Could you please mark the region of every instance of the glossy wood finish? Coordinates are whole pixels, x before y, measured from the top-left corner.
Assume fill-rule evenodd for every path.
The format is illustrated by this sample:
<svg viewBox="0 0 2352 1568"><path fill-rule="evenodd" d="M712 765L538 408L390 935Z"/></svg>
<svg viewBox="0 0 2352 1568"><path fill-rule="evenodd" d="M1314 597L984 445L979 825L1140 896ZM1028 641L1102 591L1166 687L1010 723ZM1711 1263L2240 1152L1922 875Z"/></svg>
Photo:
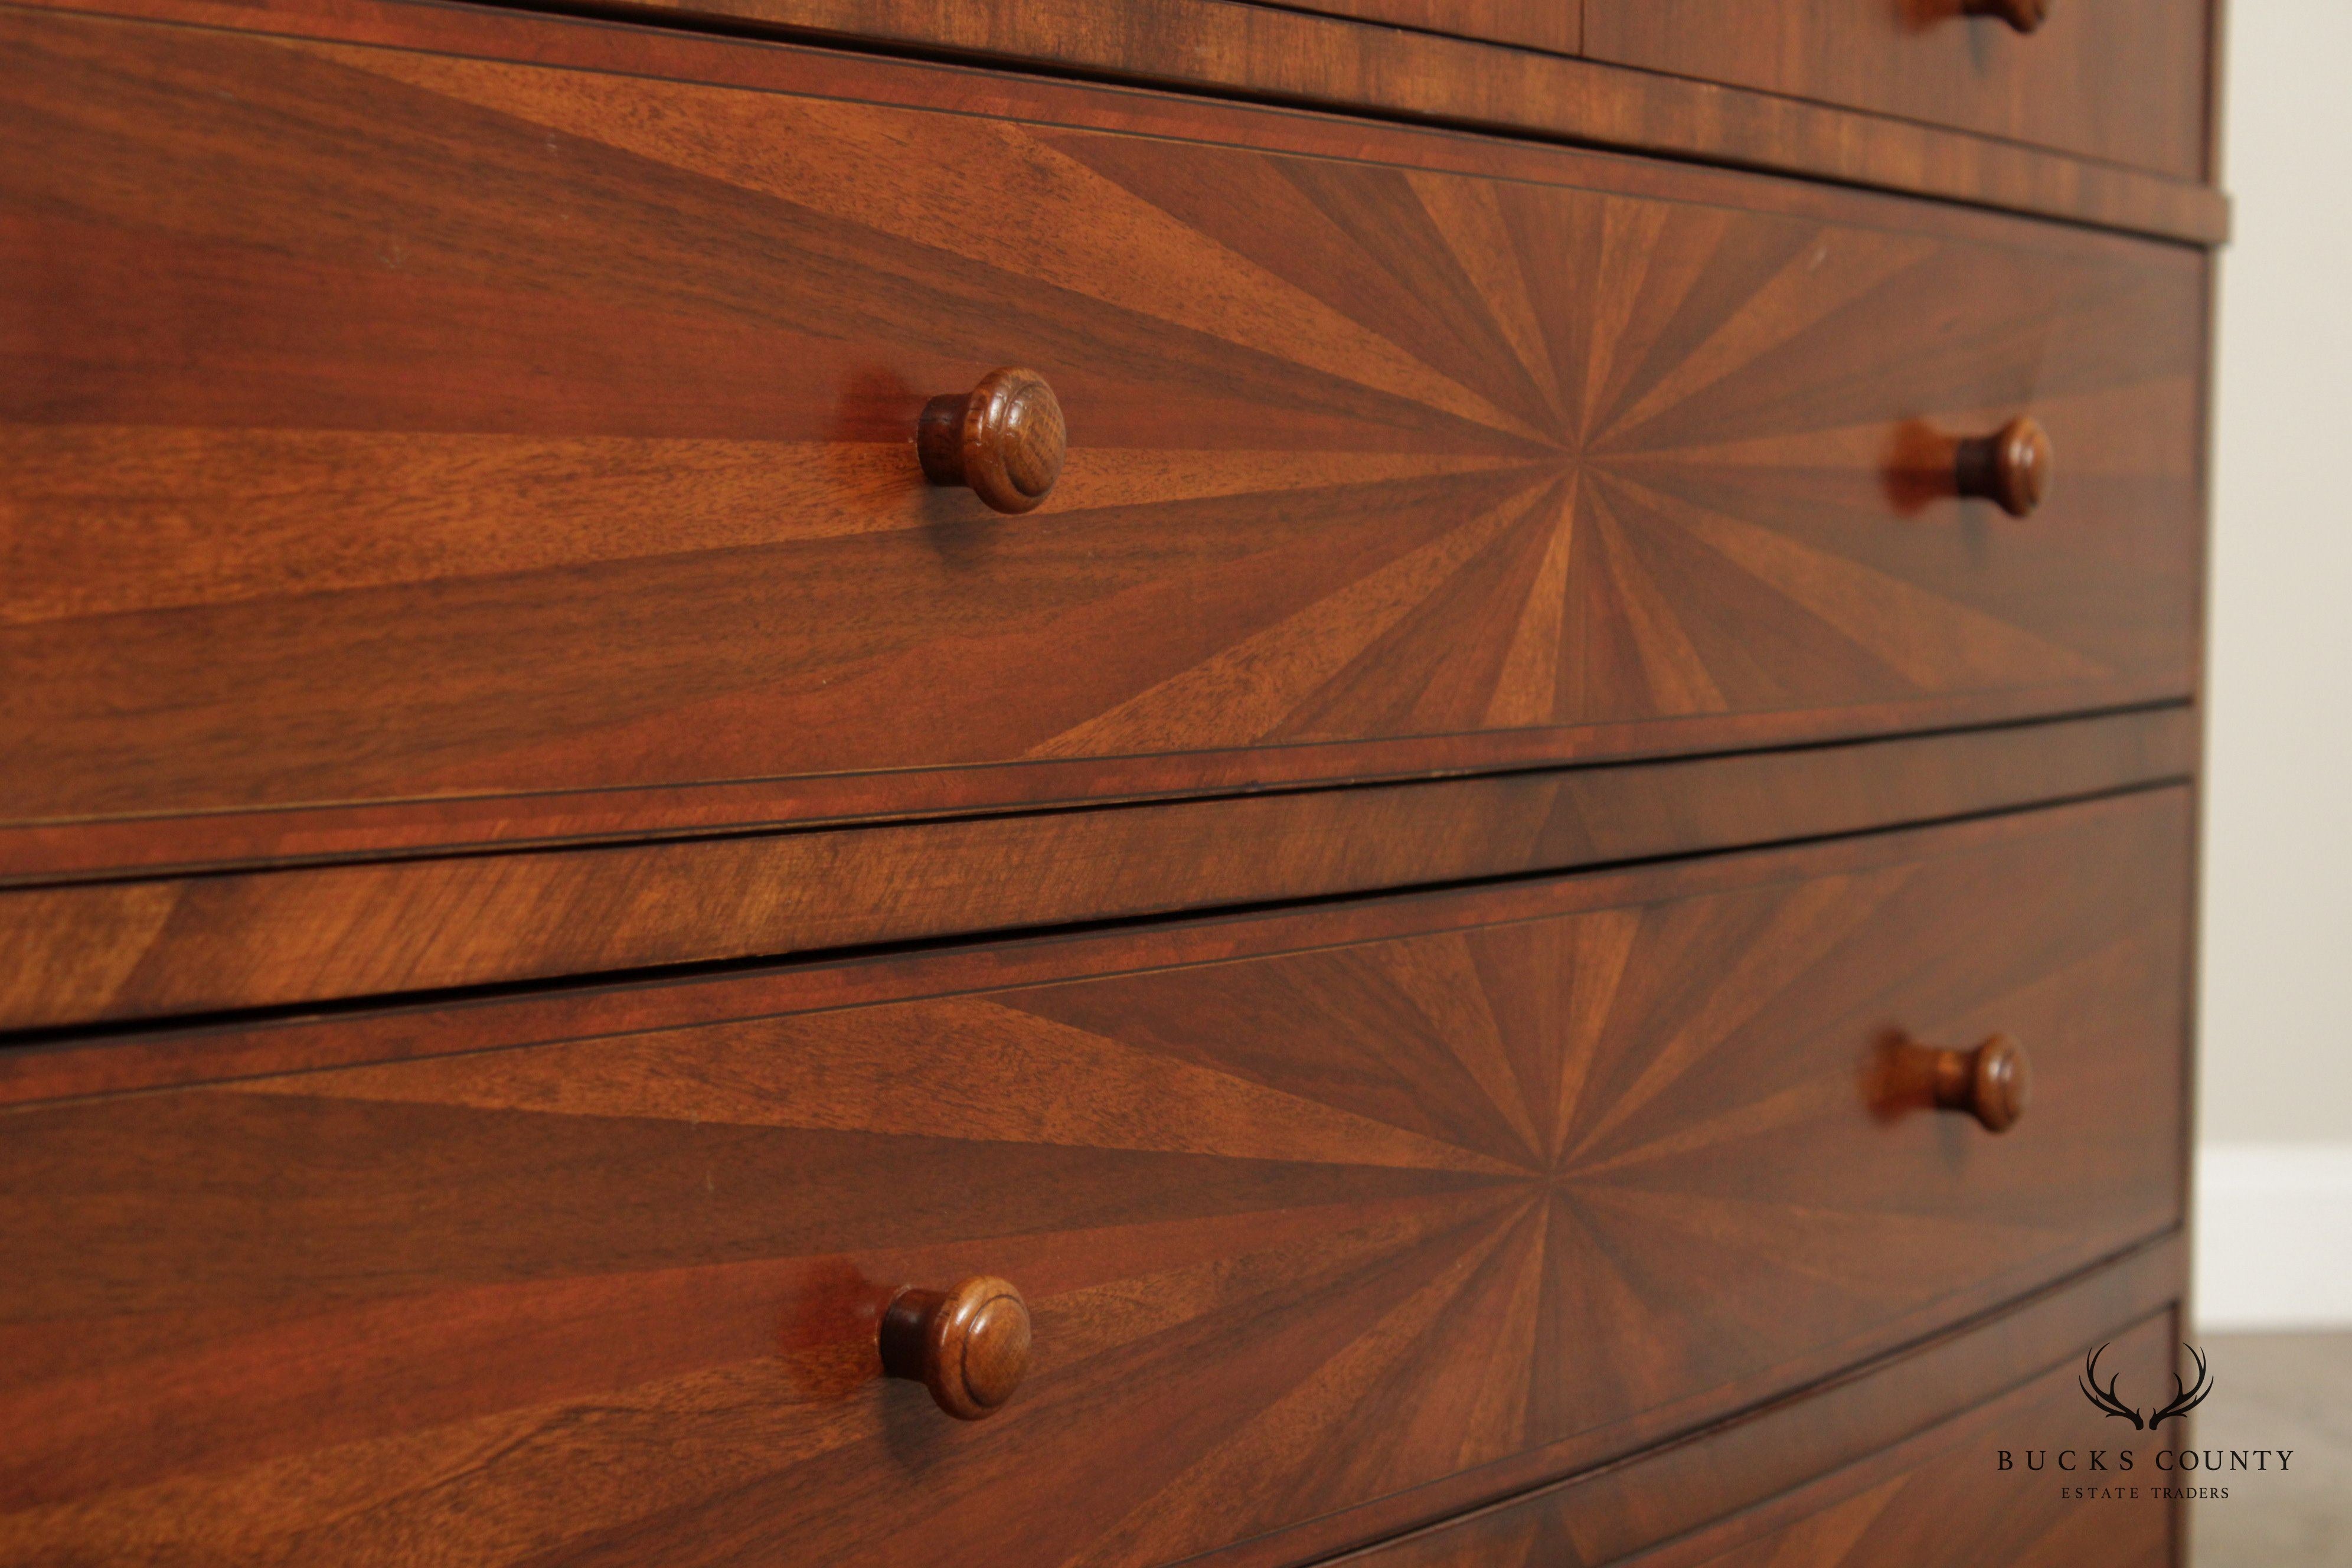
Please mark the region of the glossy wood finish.
<svg viewBox="0 0 2352 1568"><path fill-rule="evenodd" d="M969 488L992 510L1012 515L1032 510L1045 500L1059 478L1066 455L1066 427L1064 415L1046 379L1027 368L1005 367L990 372L970 394L944 394L925 403L917 434L918 458L926 479L934 485Z"/></svg>
<svg viewBox="0 0 2352 1568"><path fill-rule="evenodd" d="M1952 126L2193 180L2206 177L2208 0L2134 0L2127 5L2059 0L2037 26L2018 26L2046 8L2034 0L1995 0L2000 13L1972 15L1957 0L1585 0L1585 47L1595 58Z"/></svg>
<svg viewBox="0 0 2352 1568"><path fill-rule="evenodd" d="M1024 1377L1033 1348L1033 1321L1026 1304L1015 1286L1000 1279L979 1275L943 1291L908 1287L891 1297L881 1316L877 1340L883 1374L924 1384L941 1411L961 1420L981 1420L1003 1408Z"/></svg>
<svg viewBox="0 0 2352 1568"><path fill-rule="evenodd" d="M1580 48L1581 26L1581 0L1255 0L1288 10L1313 12L1471 38L1519 45L1572 56Z"/></svg>
<svg viewBox="0 0 2352 1568"><path fill-rule="evenodd" d="M1569 1472L1824 1377L2171 1229L2178 1220L2189 802L2173 791L1893 837L1364 907L1418 925L1352 942L1346 908L1221 922L1221 961L1088 973L1087 948L1180 937L1113 934L1065 944L1050 978L845 1008L742 1011L758 978L609 995L579 1032L500 1047L499 1011L475 1011L463 1054L11 1110L0 1121L0 1227L19 1242L0 1288L1 1558L140 1554L160 1562L393 1561L424 1528L449 1561L725 1561L787 1540L814 1561L931 1562L949 1540L972 1563L1162 1562L1432 1485L1493 1489ZM898 1284L990 1269L1020 1282L1038 1326L1030 1379L993 1419L964 1429L879 1371L876 1322ZM1999 1141L1933 1115L1877 1114L1863 1079L1885 1031L1948 1038L1997 1026L2039 1042L2036 1114Z"/></svg>
<svg viewBox="0 0 2352 1568"><path fill-rule="evenodd" d="M2007 1132L2023 1113L2030 1098L2031 1069L2024 1048L2008 1035L1996 1035L1970 1051L1941 1047L1933 1055L1932 1095L1938 1109L1962 1111L1975 1118L1989 1132Z"/></svg>
<svg viewBox="0 0 2352 1568"><path fill-rule="evenodd" d="M673 1021L692 998L758 994L758 1008L848 1006L901 996L898 977L919 973L951 989L1066 974L1071 946L1123 965L1164 960L1171 952L1197 963L1231 954L1230 933L1244 927L1213 920L1108 938L1056 931L989 948L946 948L923 957L848 955L740 975L717 990L693 971L650 979L412 1005L324 1017L294 1016L146 1028L133 1035L79 1035L0 1050L0 1105L478 1048L494 1027L514 1042L580 1030L627 997ZM2187 778L2197 745L2193 718L2175 712L2143 729L2129 722L2063 726L2071 746L2001 743L1963 750L1950 738L1890 743L1902 766L1873 746L1856 759L1833 747L1753 770L1736 758L1688 764L1689 790L1673 787L1676 773L1629 768L1598 774L1627 781L1621 794L1570 795L1560 817L1580 820L1585 863L1631 860L1628 847L1677 841L1696 849L1710 828L1720 845L1803 837L1800 823L1831 833L1836 812L1853 810L1849 831L1883 824L1888 814L1928 821L1987 811L2004 791L2011 805L2096 794L2062 787L2053 761L2070 757L2075 784ZM1583 876L1575 885L1588 890L1641 887L1712 888L1727 860L1704 857ZM1370 941L1403 930L1426 900L1452 895L1421 892L1347 905L1347 941ZM1336 917L1326 905L1304 904L1289 916L1253 915L1246 930L1288 930L1284 919L1327 930ZM1376 845L1398 837L1399 821L1376 816L1344 819ZM1471 814L1459 796L1443 797L1429 815L1447 819ZM1496 909L1517 910L1503 892L1517 883L1494 883L1481 894ZM1260 845L1223 839L1244 861ZM1477 819L1465 831L1496 832L1493 820Z"/></svg>
<svg viewBox="0 0 2352 1568"><path fill-rule="evenodd" d="M2032 516L2047 494L2055 468L2054 450L2045 430L2032 418L2021 416L1990 437L1964 438L1957 444L1954 459L1954 484L1959 496L1992 500L2012 518Z"/></svg>
<svg viewBox="0 0 2352 1568"><path fill-rule="evenodd" d="M1996 1449L2058 1447L2045 1436L2053 1431L2087 1435L2091 1429L2068 1367L2053 1368L2032 1384L1978 1412L1697 1534L1625 1560L1624 1568L1780 1568L1796 1562L1820 1568L1869 1568L1894 1563L1917 1568L2173 1568L2179 1560L2182 1509L2155 1496L2156 1477L2138 1500L2105 1499L2105 1508L2074 1498L2049 1475L1997 1474L1987 1488L1980 1475ZM2118 1348L2152 1377L2170 1371L2173 1341L2168 1319L2137 1329ZM1998 1498L1954 1507L1955 1476L1974 1471L1978 1488Z"/></svg>
<svg viewBox="0 0 2352 1568"><path fill-rule="evenodd" d="M2227 202L2210 185L1893 118L1599 63L1219 0L619 0L598 9L766 29L783 35L893 45L1002 65L1040 66L1167 87L1201 89L1694 158L1941 197L2182 239L2214 242L2227 234ZM1383 0L1339 0L1300 10L1370 10ZM264 0L273 16L309 10L307 0ZM211 15L251 16L249 8L221 4ZM141 0L59 0L93 8Z"/></svg>
<svg viewBox="0 0 2352 1568"><path fill-rule="evenodd" d="M438 54L238 37L16 10L0 100L50 154L0 173L11 367L0 394L17 550L0 601L1 714L0 810L30 876L121 869L76 837L92 819L141 858L203 854L223 816L375 812L380 843L425 847L450 801L529 802L555 791L657 833L679 791L754 784L803 818L838 786L878 815L934 808L945 770L988 805L1055 798L1048 777L1118 796L1185 787L1202 752L1271 757L1239 778L1433 769L1722 746L1979 721L2184 696L2194 686L2202 258L2188 251L1594 157L1152 100L1183 141L817 95L921 93L946 108L992 104L959 74L737 46L709 58L775 91L666 79L636 36L541 20L488 28L510 52L580 51L641 75L467 58L454 21ZM1075 439L1053 499L1018 521L924 482L909 439L925 399L1021 362L1051 378ZM2070 483L2028 530L1911 484L1913 449L2030 402L2069 454ZM1346 143L1349 158L1213 144L1211 132L1279 143L1297 127ZM1133 98L1034 87L1043 115Z"/></svg>
<svg viewBox="0 0 2352 1568"><path fill-rule="evenodd" d="M2170 1370L2179 1315L2169 1310L2120 1330L2085 1325L2079 1310L2068 1314L2078 1338L2066 1347L2056 1311L2026 1312L1830 1391L1600 1477L1571 1482L1343 1560L1351 1568L1588 1568L1592 1565L1849 1568L2170 1568L2181 1510L2146 1494L2137 1500L2064 1500L2054 1471L1998 1470L1996 1451L2105 1447L2114 1464L2113 1434L2100 1431L2072 1381L2084 1350L2105 1340L2142 1386L2159 1386ZM1939 1398L1965 1407L1922 1431L1917 1417ZM1668 1543L1624 1556L1627 1546L1696 1525ZM1814 1456L1827 1450L1853 1461L1825 1475ZM1973 1361L1974 1383L1953 1374ZM1998 1351L1981 1342L2000 1332Z"/></svg>
<svg viewBox="0 0 2352 1568"><path fill-rule="evenodd" d="M2041 1492L1954 1521L1952 1478L1993 1436L2099 1417L2032 1373L2113 1339L2104 1367L2153 1386L2180 1317L2208 258L2189 249L1853 190L1868 184L2179 239L2221 232L2206 148L2137 135L2138 170L1933 126L1940 92L2061 142L2113 129L2103 83L2034 101L1988 0L1913 4L1937 71L1965 37L1975 72L1867 113L1804 98L1894 86L1877 15L1816 59L1808 0L1757 0L1736 26L1787 47L1766 92L1580 59L1581 0L596 0L667 28L399 0L56 0L0 10L0 131L37 153L0 174L0 1563L825 1563L1412 1568L2158 1562L2176 1515L2095 1532ZM955 58L1124 79L1191 95L972 70ZM1670 154L1654 161L1461 133L1469 126Z"/></svg>
<svg viewBox="0 0 2352 1568"><path fill-rule="evenodd" d="M1438 883L1857 831L2081 796L2188 776L2197 753L2194 713L2169 708L2067 723L1601 768L1137 806L1114 812L1029 814L883 826L29 889L0 892L0 1027L21 1029L509 982Z"/></svg>
<svg viewBox="0 0 2352 1568"><path fill-rule="evenodd" d="M750 782L657 790L454 798L389 807L337 806L157 819L83 820L0 829L0 889L50 886L103 876L251 869L265 862L299 865L345 862L457 848L532 848L774 832L804 825L869 821L885 799L904 807L880 819L934 819L1077 797L1124 805L1192 795L1391 784L1427 777L1522 771L1559 763L1553 731L1500 731L1465 748L1457 737L1369 749L1341 746L1279 751L1229 749L1150 760L1164 787L1138 791L1131 759L927 773ZM2051 734L2102 736L2143 726L2161 742L2116 751L2115 779L2151 778L2149 756L2187 756L2170 733L2190 727L2170 705L2059 721L2081 730L2024 726L2019 737L2031 751ZM1976 773L1958 790L1929 786L1937 800L1990 787L2000 799L2028 802L2053 778L2077 779L2100 773L2063 741L2049 762L2021 762L2023 784L1998 786ZM1764 747L1786 736L1794 715L1765 713L1729 727L1743 746ZM1650 726L1600 727L1592 740L1602 755L1629 743L1660 746L1661 735ZM1878 826L1916 818L1911 784L1891 779L1884 812L1859 824ZM1857 721L1892 721L1895 712L1854 711ZM1743 824L1754 815L1735 804L1727 816Z"/></svg>

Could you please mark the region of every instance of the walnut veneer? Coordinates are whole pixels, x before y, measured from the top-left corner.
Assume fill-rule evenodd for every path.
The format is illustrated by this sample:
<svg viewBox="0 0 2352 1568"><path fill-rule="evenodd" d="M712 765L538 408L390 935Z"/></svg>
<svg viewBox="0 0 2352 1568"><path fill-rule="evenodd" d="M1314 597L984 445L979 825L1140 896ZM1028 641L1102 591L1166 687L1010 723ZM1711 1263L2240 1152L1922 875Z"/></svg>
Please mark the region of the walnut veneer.
<svg viewBox="0 0 2352 1568"><path fill-rule="evenodd" d="M2158 1382L2181 1334L2211 256L2211 15L2202 0L646 0L509 7L397 0L37 0L1 5L0 604L0 1565L793 1563L1414 1568L2178 1563L2178 1510L2097 1520L1983 1458L2095 1425L2075 1363Z"/></svg>
<svg viewBox="0 0 2352 1568"><path fill-rule="evenodd" d="M761 1539L793 1540L828 1561L920 1563L951 1541L973 1562L1176 1561L1422 1487L1449 1497L1591 1465L1880 1354L2163 1234L2178 1224L2190 814L2173 788L1933 830L1412 900L1375 935L1349 907L1226 922L1205 962L1110 936L1002 954L1018 982L964 990L918 958L872 962L889 999L811 1009L731 980L619 993L551 1033L522 1010L472 1012L463 1053L20 1110L0 1145L0 1225L22 1239L0 1305L0 1419L21 1435L0 1479L0 1543L161 1542L175 1559L236 1550L267 1561L323 1538L364 1562L429 1527L464 1561L712 1562ZM1894 1066L1906 1046L2000 1029L2032 1043L2032 1111L2000 1136L1906 1093ZM1016 1397L967 1384L981 1340L1029 1333L1033 1365ZM929 1405L993 1415L967 1439ZM853 1500L907 1469L887 1510ZM897 1289L992 1274L948 1295Z"/></svg>
<svg viewBox="0 0 2352 1568"><path fill-rule="evenodd" d="M0 172L21 247L62 258L0 402L18 542L0 601L1 713L0 811L17 844L98 816L134 856L192 860L331 810L344 846L451 847L446 802L590 796L609 820L659 830L679 794L758 782L775 818L1062 802L1281 777L1290 782L1842 737L2182 699L2194 687L2200 547L2194 483L2206 265L2197 252L1929 207L1529 151L1492 177L1444 166L1457 141L1396 132L1331 152L1299 144L1285 117L1220 110L1182 142L1085 125L1105 94L1066 89L1045 117L974 123L964 79L759 50L761 89L625 74L609 28L598 69L16 13L4 93L50 154ZM927 415L1000 367L1026 365L1053 419L1021 483L964 410L947 489L909 458ZM2030 415L2061 475L2028 521L1954 494L1968 487L2021 511L2020 479L1978 479L1965 441Z"/></svg>

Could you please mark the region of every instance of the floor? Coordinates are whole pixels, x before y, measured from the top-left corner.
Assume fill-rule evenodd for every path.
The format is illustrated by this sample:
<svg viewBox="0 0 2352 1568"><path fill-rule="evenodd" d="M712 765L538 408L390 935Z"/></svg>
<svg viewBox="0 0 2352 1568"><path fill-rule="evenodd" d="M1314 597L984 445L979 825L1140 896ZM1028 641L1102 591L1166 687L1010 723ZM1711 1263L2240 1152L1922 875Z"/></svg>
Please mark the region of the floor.
<svg viewBox="0 0 2352 1568"><path fill-rule="evenodd" d="M2287 1475L2255 1477L2231 1484L2229 1500L2191 1502L2194 1568L2352 1568L2352 1333L2214 1336L2202 1342L2213 1374L2213 1392L2195 1415L2194 1441L2199 1448L2293 1449Z"/></svg>

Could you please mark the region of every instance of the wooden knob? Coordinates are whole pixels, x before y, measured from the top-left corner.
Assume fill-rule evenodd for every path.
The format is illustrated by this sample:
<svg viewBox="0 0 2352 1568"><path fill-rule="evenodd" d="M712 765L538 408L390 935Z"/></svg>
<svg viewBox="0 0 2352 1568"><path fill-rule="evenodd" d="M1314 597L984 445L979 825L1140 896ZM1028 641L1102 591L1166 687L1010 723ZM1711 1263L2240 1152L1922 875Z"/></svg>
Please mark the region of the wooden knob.
<svg viewBox="0 0 2352 1568"><path fill-rule="evenodd" d="M885 1373L925 1384L940 1409L960 1419L975 1420L990 1415L1011 1397L1025 1373L1032 1342L1032 1324L1026 1305L1017 1289L1003 1279L982 1277L966 1279L946 1291L904 1287L893 1297L883 1317L878 1338Z"/></svg>
<svg viewBox="0 0 2352 1568"><path fill-rule="evenodd" d="M1999 1134L2013 1126L2024 1111L2030 1087L2030 1072L2023 1049L2009 1036L1994 1036L1974 1050L1937 1049L1934 1062L1934 1098L1938 1107L1971 1113L1989 1131Z"/></svg>
<svg viewBox="0 0 2352 1568"><path fill-rule="evenodd" d="M2054 465L2050 439L2038 423L2028 417L2016 418L1990 437L1964 439L1958 445L1955 473L1959 495L1993 500L2011 515L2021 518L2032 512L2044 498Z"/></svg>
<svg viewBox="0 0 2352 1568"><path fill-rule="evenodd" d="M930 399L924 408L919 426L918 449L925 478L937 486L968 486L991 508L1003 513L1023 513L1039 505L1057 480L1066 456L1066 430L1059 404L1045 378L1033 370L1010 366L990 372L969 395L947 395Z"/></svg>
<svg viewBox="0 0 2352 1568"><path fill-rule="evenodd" d="M2020 34L2030 34L2037 30L2047 18L2052 0L1963 0L1963 10L1967 15L1993 16L2004 21Z"/></svg>

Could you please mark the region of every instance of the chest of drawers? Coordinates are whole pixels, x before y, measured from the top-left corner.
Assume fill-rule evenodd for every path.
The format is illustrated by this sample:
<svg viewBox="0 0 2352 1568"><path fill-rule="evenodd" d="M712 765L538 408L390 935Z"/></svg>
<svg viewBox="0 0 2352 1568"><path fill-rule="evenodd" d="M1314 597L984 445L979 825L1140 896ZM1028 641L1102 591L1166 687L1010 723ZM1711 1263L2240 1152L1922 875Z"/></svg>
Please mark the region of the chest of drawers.
<svg viewBox="0 0 2352 1568"><path fill-rule="evenodd" d="M2001 1433L2096 1423L2065 1369L2089 1348L2154 1381L2180 1336L2210 243L2206 8L2179 0L2129 30L2094 5L1887 20L1873 6L1472 3L630 5L581 16L388 0L68 0L0 7L0 115L27 156L0 168L0 936L1 1563L1291 1564L2174 1562L2173 1515L2087 1534L2038 1493L1955 1523L1934 1500Z"/></svg>

